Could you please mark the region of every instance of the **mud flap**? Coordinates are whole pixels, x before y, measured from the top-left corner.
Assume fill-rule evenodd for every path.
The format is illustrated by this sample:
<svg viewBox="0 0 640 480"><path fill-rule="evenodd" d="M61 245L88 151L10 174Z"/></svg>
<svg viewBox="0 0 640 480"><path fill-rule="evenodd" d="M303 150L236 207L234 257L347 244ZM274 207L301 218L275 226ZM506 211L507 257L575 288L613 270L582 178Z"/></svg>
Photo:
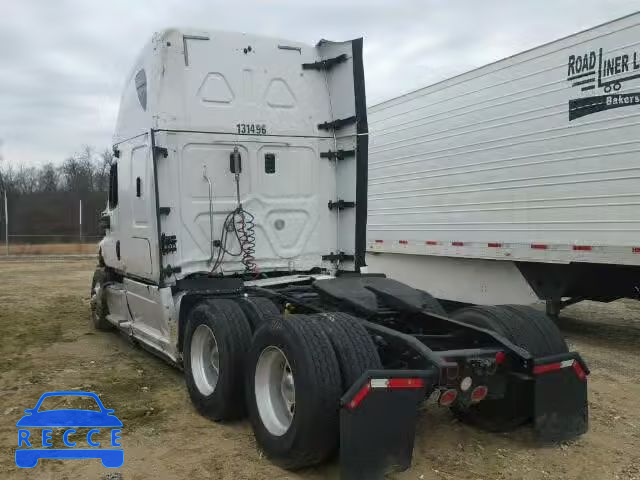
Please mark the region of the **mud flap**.
<svg viewBox="0 0 640 480"><path fill-rule="evenodd" d="M405 470L411 465L416 424L419 406L433 387L434 381L428 371L380 371L368 371L349 390L342 398L340 416L340 467L342 480L382 480L386 472Z"/></svg>
<svg viewBox="0 0 640 480"><path fill-rule="evenodd" d="M533 368L534 378L534 393L533 418L535 431L540 442L544 444L552 444L575 438L588 430L587 376L589 371L579 354L573 352L564 354L535 359Z"/></svg>

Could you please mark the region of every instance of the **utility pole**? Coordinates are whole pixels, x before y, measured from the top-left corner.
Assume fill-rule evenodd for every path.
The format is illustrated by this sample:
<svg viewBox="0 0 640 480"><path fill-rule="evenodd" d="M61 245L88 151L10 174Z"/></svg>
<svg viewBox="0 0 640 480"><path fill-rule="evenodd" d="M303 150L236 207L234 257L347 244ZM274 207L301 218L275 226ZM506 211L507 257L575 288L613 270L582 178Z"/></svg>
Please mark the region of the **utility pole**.
<svg viewBox="0 0 640 480"><path fill-rule="evenodd" d="M5 223L5 244L6 254L8 257L9 253L9 223L8 206L7 193L6 188L3 189L4 193L4 201Z"/></svg>
<svg viewBox="0 0 640 480"><path fill-rule="evenodd" d="M82 229L82 201L80 198L79 203L79 240L81 244L83 240Z"/></svg>
<svg viewBox="0 0 640 480"><path fill-rule="evenodd" d="M8 209L7 190L2 176L2 172L0 169L0 190L2 190L4 195L4 204L5 226L5 243L6 255L9 256L9 236L8 238L9 230L9 220ZM1 138L0 140L0 167L3 159L3 143Z"/></svg>

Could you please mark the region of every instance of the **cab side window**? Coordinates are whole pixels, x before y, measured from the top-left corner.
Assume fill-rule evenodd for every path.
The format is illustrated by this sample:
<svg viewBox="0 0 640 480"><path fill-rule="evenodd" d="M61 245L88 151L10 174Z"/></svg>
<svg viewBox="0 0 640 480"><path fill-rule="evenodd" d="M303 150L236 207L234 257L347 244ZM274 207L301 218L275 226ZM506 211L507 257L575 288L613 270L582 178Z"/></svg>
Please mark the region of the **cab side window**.
<svg viewBox="0 0 640 480"><path fill-rule="evenodd" d="M113 163L110 168L109 185L109 190L108 194L109 202L109 208L114 209L118 204L118 178L117 163Z"/></svg>

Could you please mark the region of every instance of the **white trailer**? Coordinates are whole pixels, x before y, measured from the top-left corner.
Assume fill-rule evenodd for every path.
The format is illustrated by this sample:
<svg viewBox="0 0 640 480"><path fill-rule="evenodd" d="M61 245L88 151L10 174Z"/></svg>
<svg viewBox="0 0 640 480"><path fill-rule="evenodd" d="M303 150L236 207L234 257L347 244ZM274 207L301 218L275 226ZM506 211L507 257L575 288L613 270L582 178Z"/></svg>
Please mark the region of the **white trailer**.
<svg viewBox="0 0 640 480"><path fill-rule="evenodd" d="M367 261L371 271L382 271L442 299L473 304L530 303L546 300L550 313L557 313L562 306L584 298L605 301L637 295L640 273L639 156L640 150L640 14L634 14L533 49L371 107L368 111L370 130Z"/></svg>

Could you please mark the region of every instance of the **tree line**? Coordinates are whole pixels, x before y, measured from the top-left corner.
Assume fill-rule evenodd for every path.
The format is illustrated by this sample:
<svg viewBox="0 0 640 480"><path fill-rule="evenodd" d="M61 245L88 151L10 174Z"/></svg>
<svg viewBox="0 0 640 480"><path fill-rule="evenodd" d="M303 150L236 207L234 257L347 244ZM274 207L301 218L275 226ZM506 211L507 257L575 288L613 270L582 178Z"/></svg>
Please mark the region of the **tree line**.
<svg viewBox="0 0 640 480"><path fill-rule="evenodd" d="M40 166L28 167L22 164L16 165L0 162L0 190L6 189L7 193L24 194L47 192L75 192L79 193L94 192L106 192L108 188L110 166L113 161L113 153L109 149L99 152L90 146L84 146L80 152L67 158L59 166L50 162Z"/></svg>

